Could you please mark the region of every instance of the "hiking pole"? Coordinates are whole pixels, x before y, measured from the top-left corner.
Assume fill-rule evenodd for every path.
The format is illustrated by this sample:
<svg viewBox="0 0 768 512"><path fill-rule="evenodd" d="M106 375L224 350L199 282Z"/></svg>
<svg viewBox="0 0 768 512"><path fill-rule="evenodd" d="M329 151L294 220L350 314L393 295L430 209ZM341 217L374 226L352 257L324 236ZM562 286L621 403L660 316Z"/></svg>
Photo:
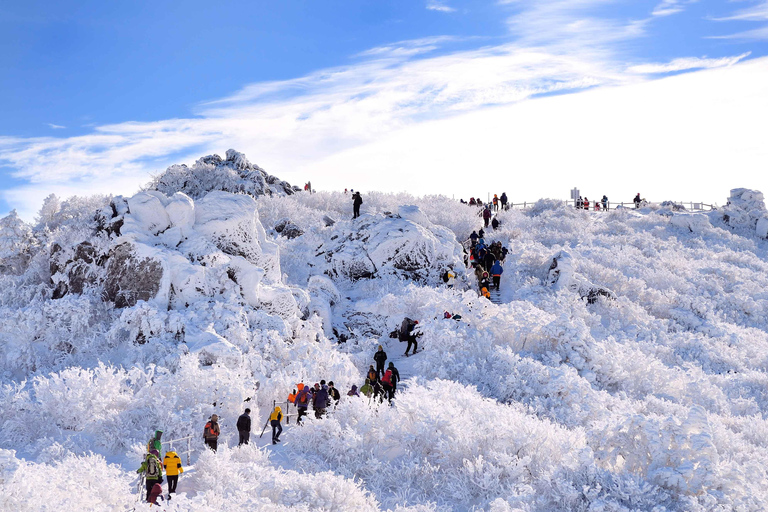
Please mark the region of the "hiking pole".
<svg viewBox="0 0 768 512"><path fill-rule="evenodd" d="M267 427L269 423L269 419L268 419L264 426L264 427L261 434L260 434L259 438L261 438L266 430Z"/></svg>

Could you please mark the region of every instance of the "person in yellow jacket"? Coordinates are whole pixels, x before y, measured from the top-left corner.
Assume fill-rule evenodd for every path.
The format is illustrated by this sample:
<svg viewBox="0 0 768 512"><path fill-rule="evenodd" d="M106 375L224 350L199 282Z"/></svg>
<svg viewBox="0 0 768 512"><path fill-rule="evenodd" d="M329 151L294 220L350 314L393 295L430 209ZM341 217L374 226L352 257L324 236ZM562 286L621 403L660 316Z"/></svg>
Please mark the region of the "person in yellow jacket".
<svg viewBox="0 0 768 512"><path fill-rule="evenodd" d="M179 457L175 451L167 451L163 461L163 465L165 469L167 478L169 495L176 492L179 475L184 471Z"/></svg>
<svg viewBox="0 0 768 512"><path fill-rule="evenodd" d="M280 407L276 406L269 418L272 429L272 440L273 444L280 442L279 436L282 432L282 427L280 423L282 419L282 412Z"/></svg>

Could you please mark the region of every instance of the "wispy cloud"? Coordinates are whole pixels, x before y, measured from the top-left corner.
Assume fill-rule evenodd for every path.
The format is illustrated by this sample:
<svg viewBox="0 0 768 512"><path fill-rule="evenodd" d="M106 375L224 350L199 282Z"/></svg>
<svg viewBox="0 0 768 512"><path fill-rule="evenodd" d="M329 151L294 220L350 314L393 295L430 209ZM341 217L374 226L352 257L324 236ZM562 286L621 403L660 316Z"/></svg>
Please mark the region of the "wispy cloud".
<svg viewBox="0 0 768 512"><path fill-rule="evenodd" d="M737 10L728 16L712 18L715 21L734 21L757 22L768 22L768 0L761 0L758 4L745 8ZM739 32L720 36L709 36L710 39L758 40L768 40L768 24L760 27Z"/></svg>
<svg viewBox="0 0 768 512"><path fill-rule="evenodd" d="M457 11L456 9L447 5L443 2L439 0L428 0L426 6L427 9L430 10L448 13Z"/></svg>
<svg viewBox="0 0 768 512"><path fill-rule="evenodd" d="M697 57L675 59L667 63L650 63L631 66L627 68L628 73L645 74L657 74L675 72L696 69L708 69L729 66L733 65L746 58L752 53L750 51L737 56L712 59L713 58L695 58Z"/></svg>
<svg viewBox="0 0 768 512"><path fill-rule="evenodd" d="M667 16L679 13L685 10L686 4L694 3L698 0L662 0L654 9L651 14L653 16L660 17Z"/></svg>
<svg viewBox="0 0 768 512"><path fill-rule="evenodd" d="M47 123L48 126L53 129L65 129L66 127L64 126L51 123Z"/></svg>

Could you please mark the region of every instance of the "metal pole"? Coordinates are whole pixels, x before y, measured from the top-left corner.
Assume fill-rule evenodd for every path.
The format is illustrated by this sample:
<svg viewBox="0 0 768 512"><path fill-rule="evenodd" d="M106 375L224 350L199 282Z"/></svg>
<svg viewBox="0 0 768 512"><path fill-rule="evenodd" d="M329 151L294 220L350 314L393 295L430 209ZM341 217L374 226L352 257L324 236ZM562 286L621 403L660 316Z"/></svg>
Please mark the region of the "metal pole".
<svg viewBox="0 0 768 512"><path fill-rule="evenodd" d="M191 435L187 440L188 447L187 454L187 464L189 467L190 463L191 443Z"/></svg>

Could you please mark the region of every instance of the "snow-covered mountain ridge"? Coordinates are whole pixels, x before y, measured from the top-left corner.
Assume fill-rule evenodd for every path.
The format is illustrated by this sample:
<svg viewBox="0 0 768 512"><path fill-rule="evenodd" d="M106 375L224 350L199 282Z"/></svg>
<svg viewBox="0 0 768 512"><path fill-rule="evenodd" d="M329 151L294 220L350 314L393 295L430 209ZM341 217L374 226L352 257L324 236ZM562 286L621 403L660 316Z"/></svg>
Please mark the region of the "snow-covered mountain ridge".
<svg viewBox="0 0 768 512"><path fill-rule="evenodd" d="M342 193L291 193L211 184L200 170L197 186L152 188L128 198L48 199L35 226L12 215L0 220L0 373L3 385L0 398L0 504L3 510L143 510L132 484L149 434L161 427L170 439L199 433L211 412L222 417L222 441L215 455L195 439L194 470L184 474L168 510L587 510L763 510L768 502L768 393L768 242L761 230L768 216L760 193L735 188L726 208L706 214L690 214L671 207L584 213L544 199L528 211L500 211L501 228L485 236L510 248L501 284L501 306L478 297L472 275L464 270L461 243L481 222L475 209L446 198L366 193L360 219L351 220L351 197ZM284 445L237 447L236 418L247 405L260 429L275 400L283 400L298 381L333 380L344 395L352 384L360 385L379 343L408 380L390 408L347 397L325 418L286 428ZM401 343L387 336L405 316L420 319L422 353L405 360ZM447 289L438 276L449 265L459 272L456 290ZM225 174L243 164L228 152ZM608 290L590 302L583 290ZM443 311L461 314L461 321L443 319ZM552 259L559 260L557 280L552 278Z"/></svg>

